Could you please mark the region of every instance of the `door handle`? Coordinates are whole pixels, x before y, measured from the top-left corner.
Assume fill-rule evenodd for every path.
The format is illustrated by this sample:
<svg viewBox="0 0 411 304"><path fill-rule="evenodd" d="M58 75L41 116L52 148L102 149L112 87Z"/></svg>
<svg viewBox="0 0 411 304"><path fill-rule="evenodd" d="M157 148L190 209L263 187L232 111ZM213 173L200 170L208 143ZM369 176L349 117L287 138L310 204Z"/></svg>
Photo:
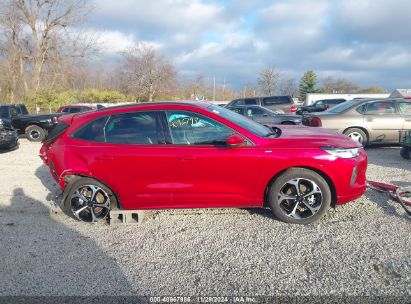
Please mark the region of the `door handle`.
<svg viewBox="0 0 411 304"><path fill-rule="evenodd" d="M188 156L177 156L176 159L182 161L187 161L193 160L197 159L193 156L186 155Z"/></svg>
<svg viewBox="0 0 411 304"><path fill-rule="evenodd" d="M114 160L115 158L116 157L105 155L101 156L99 156L95 157L95 160L100 161Z"/></svg>

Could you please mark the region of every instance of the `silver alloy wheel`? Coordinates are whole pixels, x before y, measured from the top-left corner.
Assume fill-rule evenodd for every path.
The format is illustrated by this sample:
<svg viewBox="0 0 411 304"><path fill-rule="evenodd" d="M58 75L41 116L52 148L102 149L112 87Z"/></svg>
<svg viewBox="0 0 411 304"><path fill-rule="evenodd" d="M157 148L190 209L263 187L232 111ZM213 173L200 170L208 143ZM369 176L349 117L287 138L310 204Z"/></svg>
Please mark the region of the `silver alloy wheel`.
<svg viewBox="0 0 411 304"><path fill-rule="evenodd" d="M356 132L353 132L351 133L347 136L354 140L360 143L364 142L363 141L363 137L360 133Z"/></svg>
<svg viewBox="0 0 411 304"><path fill-rule="evenodd" d="M108 195L104 190L99 187L95 185L82 185L73 192L70 199L70 204L71 210L74 216L78 219L82 221L89 222L97 222L107 217L110 210L110 199Z"/></svg>
<svg viewBox="0 0 411 304"><path fill-rule="evenodd" d="M30 134L29 132L31 138L34 139L38 139L40 136L40 132L39 132L36 130L32 130L31 132L30 130Z"/></svg>
<svg viewBox="0 0 411 304"><path fill-rule="evenodd" d="M278 203L287 216L296 219L306 219L313 216L321 209L323 202L323 195L321 189L314 181L303 178L297 178L288 181L282 186L278 194Z"/></svg>

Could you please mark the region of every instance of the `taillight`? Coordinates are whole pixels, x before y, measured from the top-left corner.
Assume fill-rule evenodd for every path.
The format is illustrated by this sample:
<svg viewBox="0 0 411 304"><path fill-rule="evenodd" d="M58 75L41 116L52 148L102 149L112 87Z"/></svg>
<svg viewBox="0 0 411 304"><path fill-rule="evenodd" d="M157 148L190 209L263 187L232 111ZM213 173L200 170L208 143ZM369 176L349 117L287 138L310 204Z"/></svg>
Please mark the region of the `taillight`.
<svg viewBox="0 0 411 304"><path fill-rule="evenodd" d="M311 118L310 122L310 126L315 127L321 127L322 125L321 119L318 117L314 117L312 118Z"/></svg>
<svg viewBox="0 0 411 304"><path fill-rule="evenodd" d="M292 104L290 110L291 113L295 113L296 112L296 108L295 104Z"/></svg>

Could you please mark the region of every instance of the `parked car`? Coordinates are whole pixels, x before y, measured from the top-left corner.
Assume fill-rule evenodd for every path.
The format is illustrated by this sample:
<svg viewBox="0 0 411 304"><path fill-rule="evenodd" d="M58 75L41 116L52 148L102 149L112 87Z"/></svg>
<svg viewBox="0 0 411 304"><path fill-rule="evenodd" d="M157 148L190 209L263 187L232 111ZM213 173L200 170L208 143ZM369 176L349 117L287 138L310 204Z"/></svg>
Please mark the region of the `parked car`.
<svg viewBox="0 0 411 304"><path fill-rule="evenodd" d="M269 109L259 106L253 105L255 106L237 106L227 107L228 109L264 125L284 124L293 125L297 125L301 124L302 116L298 115L292 115L278 114L278 112L273 111Z"/></svg>
<svg viewBox="0 0 411 304"><path fill-rule="evenodd" d="M54 125L57 121L57 117L61 116L63 114L59 113L38 115L33 115L19 114L22 113L28 113L28 112L25 106L21 104L18 105L11 104L7 105L0 105L0 110L2 118L10 120L13 127L20 134L25 134L28 140L33 141L42 141L46 137L47 133Z"/></svg>
<svg viewBox="0 0 411 304"><path fill-rule="evenodd" d="M346 101L346 99L325 99L323 100L319 100L314 103L314 104L306 106L302 105L304 106L297 107L296 114L300 114L301 115L314 112L321 112L329 109L341 103Z"/></svg>
<svg viewBox="0 0 411 304"><path fill-rule="evenodd" d="M18 136L17 131L13 128L10 120L6 118L3 118L3 111L5 110L0 107L0 152L3 152L18 147Z"/></svg>
<svg viewBox="0 0 411 304"><path fill-rule="evenodd" d="M65 114L72 113L76 113L94 110L104 108L102 105L66 105L68 106L63 106L58 109L57 112L58 113L67 113Z"/></svg>
<svg viewBox="0 0 411 304"><path fill-rule="evenodd" d="M364 145L379 143L398 143L399 135L402 130L407 130L411 129L411 101L400 99L366 100L353 100L342 103L324 112L305 116L302 121L304 125L315 127L321 127L332 130L346 135Z"/></svg>
<svg viewBox="0 0 411 304"><path fill-rule="evenodd" d="M132 210L174 208L208 208L245 207L249 208L270 206L276 217L285 222L305 224L316 221L324 215L331 205L349 202L361 196L366 188L367 155L361 145L346 137L326 130L285 125L280 128L268 128L227 109L204 102L158 102L115 107L80 114L63 116L47 137L40 151L40 155L63 192L62 209L73 218L88 222L95 222L106 218L111 207Z"/></svg>
<svg viewBox="0 0 411 304"><path fill-rule="evenodd" d="M230 107L244 105L259 105L270 109L274 111L281 111L284 113L295 113L296 109L294 101L290 96L270 96L266 97L254 97L237 99L230 102L225 107Z"/></svg>

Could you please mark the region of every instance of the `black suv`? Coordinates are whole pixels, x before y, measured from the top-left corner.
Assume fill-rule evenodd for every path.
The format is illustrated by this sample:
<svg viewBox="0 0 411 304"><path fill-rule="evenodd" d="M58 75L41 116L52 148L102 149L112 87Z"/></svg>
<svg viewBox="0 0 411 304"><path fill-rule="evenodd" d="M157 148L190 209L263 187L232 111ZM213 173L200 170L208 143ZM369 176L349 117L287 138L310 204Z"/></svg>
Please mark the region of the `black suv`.
<svg viewBox="0 0 411 304"><path fill-rule="evenodd" d="M18 146L18 136L17 132L12 126L11 120L9 119L7 114L4 108L3 110L0 106L0 152L14 148Z"/></svg>
<svg viewBox="0 0 411 304"><path fill-rule="evenodd" d="M302 116L298 115L283 114L279 114L276 112L266 108L260 106L253 105L249 106L231 106L226 108L255 121L258 123L265 125L281 124L294 125L301 125Z"/></svg>
<svg viewBox="0 0 411 304"><path fill-rule="evenodd" d="M284 113L290 113L294 114L296 111L295 105L293 99L289 96L269 96L267 97L251 97L239 99L235 99L226 105L227 109L229 107L245 105L258 105L270 109L274 111L278 111Z"/></svg>
<svg viewBox="0 0 411 304"><path fill-rule="evenodd" d="M321 112L333 107L341 103L346 101L346 99L325 99L323 100L319 100L308 106L302 106L297 108L296 114L300 114L300 115L308 113L317 112Z"/></svg>
<svg viewBox="0 0 411 304"><path fill-rule="evenodd" d="M37 115L27 115L28 113L27 108L22 104L11 104L7 105L0 105L1 118L7 120L11 121L12 126L21 134L25 134L28 140L33 141L42 141L46 136L49 130L54 126L57 121L57 117L61 116L64 113L60 113Z"/></svg>

